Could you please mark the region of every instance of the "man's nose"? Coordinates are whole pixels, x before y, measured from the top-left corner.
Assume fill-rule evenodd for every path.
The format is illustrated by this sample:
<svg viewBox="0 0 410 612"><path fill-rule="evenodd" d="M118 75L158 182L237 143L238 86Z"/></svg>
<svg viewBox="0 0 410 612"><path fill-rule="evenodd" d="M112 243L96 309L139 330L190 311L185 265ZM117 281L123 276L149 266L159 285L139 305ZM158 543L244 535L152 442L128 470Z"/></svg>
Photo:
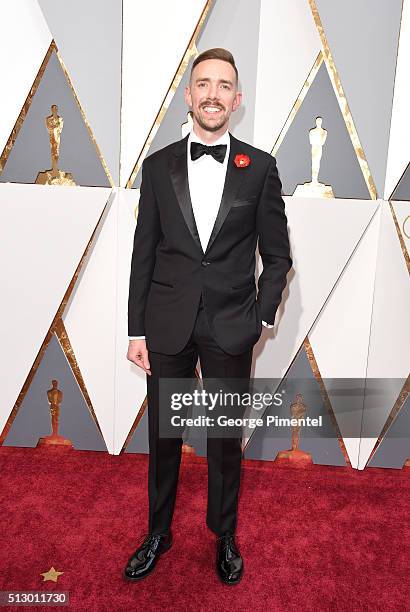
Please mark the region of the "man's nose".
<svg viewBox="0 0 410 612"><path fill-rule="evenodd" d="M210 87L209 91L209 95L210 99L214 102L217 102L218 100L218 85L216 84L211 84Z"/></svg>

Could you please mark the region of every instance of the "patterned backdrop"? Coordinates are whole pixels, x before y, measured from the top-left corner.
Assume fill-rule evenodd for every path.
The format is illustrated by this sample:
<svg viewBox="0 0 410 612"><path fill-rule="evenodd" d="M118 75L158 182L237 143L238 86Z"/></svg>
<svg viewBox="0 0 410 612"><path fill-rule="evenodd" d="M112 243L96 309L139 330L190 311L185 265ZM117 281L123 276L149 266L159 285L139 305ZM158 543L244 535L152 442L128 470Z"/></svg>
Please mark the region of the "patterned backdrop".
<svg viewBox="0 0 410 612"><path fill-rule="evenodd" d="M233 53L238 67L243 104L231 117L230 132L276 157L283 187L294 264L273 329L265 329L254 351L253 377L278 380L278 386L301 393L312 417L323 409L327 424L320 435L304 431L299 445L317 463L335 465L401 467L410 459L410 285L410 79L410 0L286 0L182 0L178 2L121 0L4 0L1 5L0 42L3 69L0 122L0 248L2 267L2 308L0 322L3 355L0 390L1 444L34 447L57 426L62 441L73 448L110 452L148 452L145 374L127 360L127 302L132 244L137 215L142 162L147 155L186 134L191 125L183 94L194 58L207 47L225 47ZM291 430L276 439L260 429L244 437L245 457L272 460L290 444ZM188 441L199 455L205 454L204 440ZM281 416L288 416L293 394L283 406ZM53 387L63 392L53 399Z"/></svg>

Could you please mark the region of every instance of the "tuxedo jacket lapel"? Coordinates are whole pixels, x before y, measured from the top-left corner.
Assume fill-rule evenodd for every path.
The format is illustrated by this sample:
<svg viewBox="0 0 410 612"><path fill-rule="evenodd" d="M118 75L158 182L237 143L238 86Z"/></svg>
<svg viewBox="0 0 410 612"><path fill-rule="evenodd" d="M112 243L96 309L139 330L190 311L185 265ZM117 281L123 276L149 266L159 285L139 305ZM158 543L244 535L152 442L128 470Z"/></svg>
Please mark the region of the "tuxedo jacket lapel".
<svg viewBox="0 0 410 612"><path fill-rule="evenodd" d="M235 155L240 152L240 141L229 132L230 140L230 150L221 202L218 211L206 249L204 254L197 228L193 211L189 188L187 161L187 149L188 135L184 138L176 143L173 154L170 158L169 170L171 179L180 208L188 228L194 240L203 255L207 253L219 232L237 194L247 169L245 168L238 168L234 163Z"/></svg>
<svg viewBox="0 0 410 612"><path fill-rule="evenodd" d="M173 154L170 158L169 167L170 176L179 205L184 218L190 232L195 242L203 254L203 250L201 244L199 234L197 228L193 211L189 188L187 161L187 147L188 135L176 143Z"/></svg>
<svg viewBox="0 0 410 612"><path fill-rule="evenodd" d="M229 133L230 137L230 150L221 202L219 208L211 234L206 249L206 255L220 230L226 218L239 190L242 181L246 173L247 168L238 168L234 163L234 159L237 153L240 152L240 141L238 140Z"/></svg>

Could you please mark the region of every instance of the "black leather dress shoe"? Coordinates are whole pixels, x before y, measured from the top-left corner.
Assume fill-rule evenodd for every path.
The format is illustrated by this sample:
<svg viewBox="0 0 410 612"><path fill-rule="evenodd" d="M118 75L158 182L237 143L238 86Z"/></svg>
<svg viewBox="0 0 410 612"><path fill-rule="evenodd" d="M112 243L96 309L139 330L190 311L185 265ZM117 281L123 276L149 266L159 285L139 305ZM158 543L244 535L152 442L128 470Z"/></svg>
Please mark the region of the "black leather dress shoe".
<svg viewBox="0 0 410 612"><path fill-rule="evenodd" d="M154 568L160 555L166 552L172 546L172 533L155 535L148 534L140 546L129 559L124 571L124 575L127 580L135 581L146 577Z"/></svg>
<svg viewBox="0 0 410 612"><path fill-rule="evenodd" d="M226 584L230 585L237 584L242 577L244 564L241 556L235 542L234 535L225 535L217 539L217 546L216 567L219 578Z"/></svg>

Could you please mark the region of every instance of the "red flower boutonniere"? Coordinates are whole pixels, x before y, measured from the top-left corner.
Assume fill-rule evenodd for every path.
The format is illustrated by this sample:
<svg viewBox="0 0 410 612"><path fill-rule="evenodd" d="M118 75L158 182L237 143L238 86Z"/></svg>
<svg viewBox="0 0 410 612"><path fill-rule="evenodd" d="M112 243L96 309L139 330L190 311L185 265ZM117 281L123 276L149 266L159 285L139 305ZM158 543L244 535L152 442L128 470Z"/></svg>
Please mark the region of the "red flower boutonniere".
<svg viewBox="0 0 410 612"><path fill-rule="evenodd" d="M247 167L250 163L250 159L248 155L239 153L235 156L234 161L235 165L239 168Z"/></svg>

